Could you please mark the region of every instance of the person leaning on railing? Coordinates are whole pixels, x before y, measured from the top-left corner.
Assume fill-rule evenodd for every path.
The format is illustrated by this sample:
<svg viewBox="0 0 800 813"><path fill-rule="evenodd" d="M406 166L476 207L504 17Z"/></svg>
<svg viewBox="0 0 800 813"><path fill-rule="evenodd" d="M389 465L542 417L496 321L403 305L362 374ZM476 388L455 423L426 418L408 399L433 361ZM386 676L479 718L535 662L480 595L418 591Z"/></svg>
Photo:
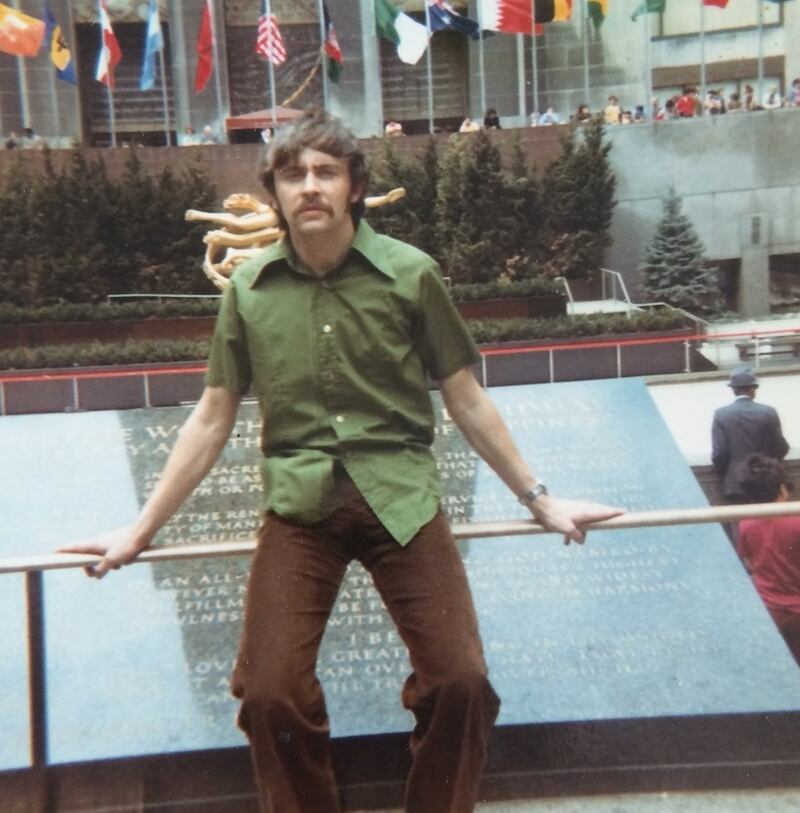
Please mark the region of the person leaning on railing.
<svg viewBox="0 0 800 813"><path fill-rule="evenodd" d="M285 228L285 237L235 269L220 308L203 396L183 427L158 484L133 525L63 550L103 557L91 570L97 577L136 558L206 474L229 439L241 397L252 388L261 406L265 518L252 566L240 648L232 681L233 693L242 700L239 723L248 736L265 809L279 813L335 813L340 807L328 745L329 727L322 688L315 674L319 645L349 561L356 559L367 568L409 651L413 671L403 687L402 702L417 718L410 749L414 759L406 790L406 809L418 813L468 813L475 805L490 732L500 703L489 681L472 598L455 541L439 505L440 494L433 454L434 418L427 375L438 381L446 410L467 440L545 528L582 543L587 524L620 514L619 509L552 498L521 457L500 414L471 371L480 356L443 283L436 262L414 247L374 232L362 217L368 178L365 158L354 137L338 120L321 111L310 111L275 135L263 165L262 182Z"/></svg>

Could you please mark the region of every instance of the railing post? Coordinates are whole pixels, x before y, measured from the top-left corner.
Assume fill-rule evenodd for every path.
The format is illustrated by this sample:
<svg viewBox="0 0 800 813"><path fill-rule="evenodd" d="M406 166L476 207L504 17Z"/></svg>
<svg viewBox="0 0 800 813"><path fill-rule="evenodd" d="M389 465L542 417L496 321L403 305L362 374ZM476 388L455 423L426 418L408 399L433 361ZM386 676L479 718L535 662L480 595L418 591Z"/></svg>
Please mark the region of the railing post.
<svg viewBox="0 0 800 813"><path fill-rule="evenodd" d="M691 372L691 363L690 344L689 340L685 340L684 343L685 363L685 367L684 372Z"/></svg>
<svg viewBox="0 0 800 813"><path fill-rule="evenodd" d="M30 744L30 752L32 767L42 770L47 764L48 755L47 738L46 690L45 664L46 660L44 622L43 571L32 571L25 574L28 645Z"/></svg>

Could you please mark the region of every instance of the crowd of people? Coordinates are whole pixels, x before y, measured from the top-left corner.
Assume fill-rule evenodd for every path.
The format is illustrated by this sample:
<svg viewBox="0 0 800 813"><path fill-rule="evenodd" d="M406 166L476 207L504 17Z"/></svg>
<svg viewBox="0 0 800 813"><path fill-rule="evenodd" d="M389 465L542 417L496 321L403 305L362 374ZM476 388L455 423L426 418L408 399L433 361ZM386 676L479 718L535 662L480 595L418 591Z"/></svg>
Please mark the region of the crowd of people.
<svg viewBox="0 0 800 813"><path fill-rule="evenodd" d="M628 124L649 120L660 121L709 115L777 109L783 107L800 107L800 78L796 78L783 98L777 85L770 85L760 101L752 84L745 84L742 93L733 90L726 98L722 89L708 88L703 99L695 86L684 86L679 94L675 94L662 103L656 96L652 98L648 114L643 105L638 105L632 110L623 108L615 95L610 95L603 113L606 124ZM586 105L581 105L572 119L579 122L591 116Z"/></svg>

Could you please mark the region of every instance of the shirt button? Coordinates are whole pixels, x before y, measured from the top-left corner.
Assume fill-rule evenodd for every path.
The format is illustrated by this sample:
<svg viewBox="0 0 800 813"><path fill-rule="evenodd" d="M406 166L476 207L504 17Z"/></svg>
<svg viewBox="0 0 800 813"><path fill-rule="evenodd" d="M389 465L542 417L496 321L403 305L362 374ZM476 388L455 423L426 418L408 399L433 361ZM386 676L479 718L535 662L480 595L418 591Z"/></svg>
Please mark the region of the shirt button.
<svg viewBox="0 0 800 813"><path fill-rule="evenodd" d="M322 329L323 333L328 334L332 332L332 326L329 324L325 324Z"/></svg>
<svg viewBox="0 0 800 813"><path fill-rule="evenodd" d="M337 415L335 419L337 423L343 423L345 419L344 420L344 416L340 415Z"/></svg>

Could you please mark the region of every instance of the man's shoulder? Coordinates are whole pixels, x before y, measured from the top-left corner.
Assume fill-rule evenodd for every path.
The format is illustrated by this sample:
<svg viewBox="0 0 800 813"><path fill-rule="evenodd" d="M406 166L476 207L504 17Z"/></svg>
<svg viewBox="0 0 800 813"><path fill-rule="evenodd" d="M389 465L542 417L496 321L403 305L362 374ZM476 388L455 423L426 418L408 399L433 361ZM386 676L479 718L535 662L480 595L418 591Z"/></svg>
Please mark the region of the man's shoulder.
<svg viewBox="0 0 800 813"><path fill-rule="evenodd" d="M274 246L270 246L257 254L243 261L235 268L230 277L231 282L237 290L247 289L251 287L253 283L267 263L278 256Z"/></svg>
<svg viewBox="0 0 800 813"><path fill-rule="evenodd" d="M438 263L427 253L409 243L382 233L374 232L371 237L370 252L374 254L374 258L385 270L406 276L413 274L419 275L433 271L438 272Z"/></svg>

